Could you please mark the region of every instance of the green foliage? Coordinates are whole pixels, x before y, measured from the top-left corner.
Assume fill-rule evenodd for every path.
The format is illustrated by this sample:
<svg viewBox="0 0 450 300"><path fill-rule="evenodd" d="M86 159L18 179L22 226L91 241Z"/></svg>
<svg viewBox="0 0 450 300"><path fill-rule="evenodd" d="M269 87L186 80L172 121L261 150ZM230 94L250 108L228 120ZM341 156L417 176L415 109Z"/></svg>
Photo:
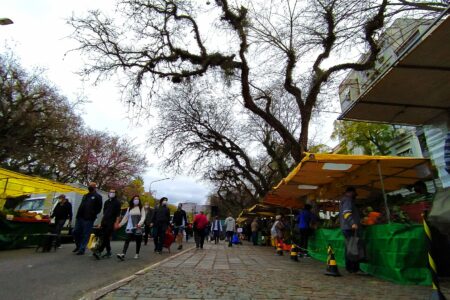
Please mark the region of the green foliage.
<svg viewBox="0 0 450 300"><path fill-rule="evenodd" d="M341 144L341 149L340 154L351 154L356 148L361 148L366 155L389 155L389 143L394 137L395 130L390 125L347 121L334 121L334 129L331 138L334 140L339 140Z"/></svg>

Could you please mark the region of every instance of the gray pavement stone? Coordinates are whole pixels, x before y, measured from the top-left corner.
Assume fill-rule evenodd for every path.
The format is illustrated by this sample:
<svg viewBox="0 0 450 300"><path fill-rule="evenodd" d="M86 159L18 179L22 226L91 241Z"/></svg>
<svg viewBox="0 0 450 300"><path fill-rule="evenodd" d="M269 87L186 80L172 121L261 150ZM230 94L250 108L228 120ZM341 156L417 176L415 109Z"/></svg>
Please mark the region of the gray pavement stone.
<svg viewBox="0 0 450 300"><path fill-rule="evenodd" d="M115 299L119 297L132 299L219 299L347 299L428 299L431 291L430 287L412 286L401 286L372 277L350 275L341 270L344 276L337 278L324 276L325 265L312 259L303 259L299 262L292 262L287 255L282 257L275 256L272 248L266 247L256 247L244 244L238 247L229 248L223 245L206 244L203 251L192 250L170 261L158 266L122 287L106 295L103 299Z"/></svg>

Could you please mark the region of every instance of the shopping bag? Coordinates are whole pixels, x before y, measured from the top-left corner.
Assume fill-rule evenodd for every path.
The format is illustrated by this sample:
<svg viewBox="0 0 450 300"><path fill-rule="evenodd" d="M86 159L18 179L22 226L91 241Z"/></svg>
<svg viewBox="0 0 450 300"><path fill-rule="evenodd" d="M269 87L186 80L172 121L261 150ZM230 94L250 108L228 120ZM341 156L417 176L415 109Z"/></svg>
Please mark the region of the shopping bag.
<svg viewBox="0 0 450 300"><path fill-rule="evenodd" d="M91 250L95 248L98 240L98 237L93 233L91 233L88 241L87 248Z"/></svg>
<svg viewBox="0 0 450 300"><path fill-rule="evenodd" d="M240 243L239 238L237 233L235 233L234 235L233 233L232 239L232 243L234 244L238 244Z"/></svg>
<svg viewBox="0 0 450 300"><path fill-rule="evenodd" d="M366 253L364 244L362 239L355 233L356 234L352 236L347 240L346 241L346 256L348 260L356 262L361 262L366 260Z"/></svg>

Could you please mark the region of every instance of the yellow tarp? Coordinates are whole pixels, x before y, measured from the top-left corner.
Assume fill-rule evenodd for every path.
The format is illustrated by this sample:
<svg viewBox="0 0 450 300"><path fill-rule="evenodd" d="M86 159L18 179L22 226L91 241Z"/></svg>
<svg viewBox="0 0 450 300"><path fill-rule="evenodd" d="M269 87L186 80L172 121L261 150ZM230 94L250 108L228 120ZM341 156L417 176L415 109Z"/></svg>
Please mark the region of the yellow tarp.
<svg viewBox="0 0 450 300"><path fill-rule="evenodd" d="M2 206L2 201L8 197L15 197L28 194L36 194L54 192L62 192L60 193L74 192L82 194L86 194L86 190L70 186L70 185L59 183L51 180L33 176L30 176L0 168L0 209Z"/></svg>
<svg viewBox="0 0 450 300"><path fill-rule="evenodd" d="M266 195L263 203L294 208L298 208L303 206L307 197L322 199L337 199L341 197L347 186L354 186L357 190L358 198L366 198L372 191L382 191L382 182L386 192L394 191L411 184L418 180L431 178L431 165L429 159L419 158L384 156L351 155L329 154L315 154L307 153L303 159L294 170ZM380 171L384 180L380 181Z"/></svg>

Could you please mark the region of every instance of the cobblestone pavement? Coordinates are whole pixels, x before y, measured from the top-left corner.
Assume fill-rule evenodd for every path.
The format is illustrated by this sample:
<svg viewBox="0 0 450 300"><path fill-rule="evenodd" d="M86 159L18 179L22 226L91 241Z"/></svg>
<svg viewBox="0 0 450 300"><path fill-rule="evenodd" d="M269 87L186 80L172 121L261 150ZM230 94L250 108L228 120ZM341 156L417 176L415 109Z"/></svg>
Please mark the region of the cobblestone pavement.
<svg viewBox="0 0 450 300"><path fill-rule="evenodd" d="M349 274L341 269L342 277L329 277L324 275L326 266L322 263L309 258L304 258L297 262L290 260L288 254L281 257L274 255L274 251L268 247L255 247L248 244L241 245L230 248L223 244L206 244L204 250L191 250L161 264L152 269L128 283L104 296L102 300L161 299L378 299L429 299L431 291L430 287L398 285L369 276Z"/></svg>

